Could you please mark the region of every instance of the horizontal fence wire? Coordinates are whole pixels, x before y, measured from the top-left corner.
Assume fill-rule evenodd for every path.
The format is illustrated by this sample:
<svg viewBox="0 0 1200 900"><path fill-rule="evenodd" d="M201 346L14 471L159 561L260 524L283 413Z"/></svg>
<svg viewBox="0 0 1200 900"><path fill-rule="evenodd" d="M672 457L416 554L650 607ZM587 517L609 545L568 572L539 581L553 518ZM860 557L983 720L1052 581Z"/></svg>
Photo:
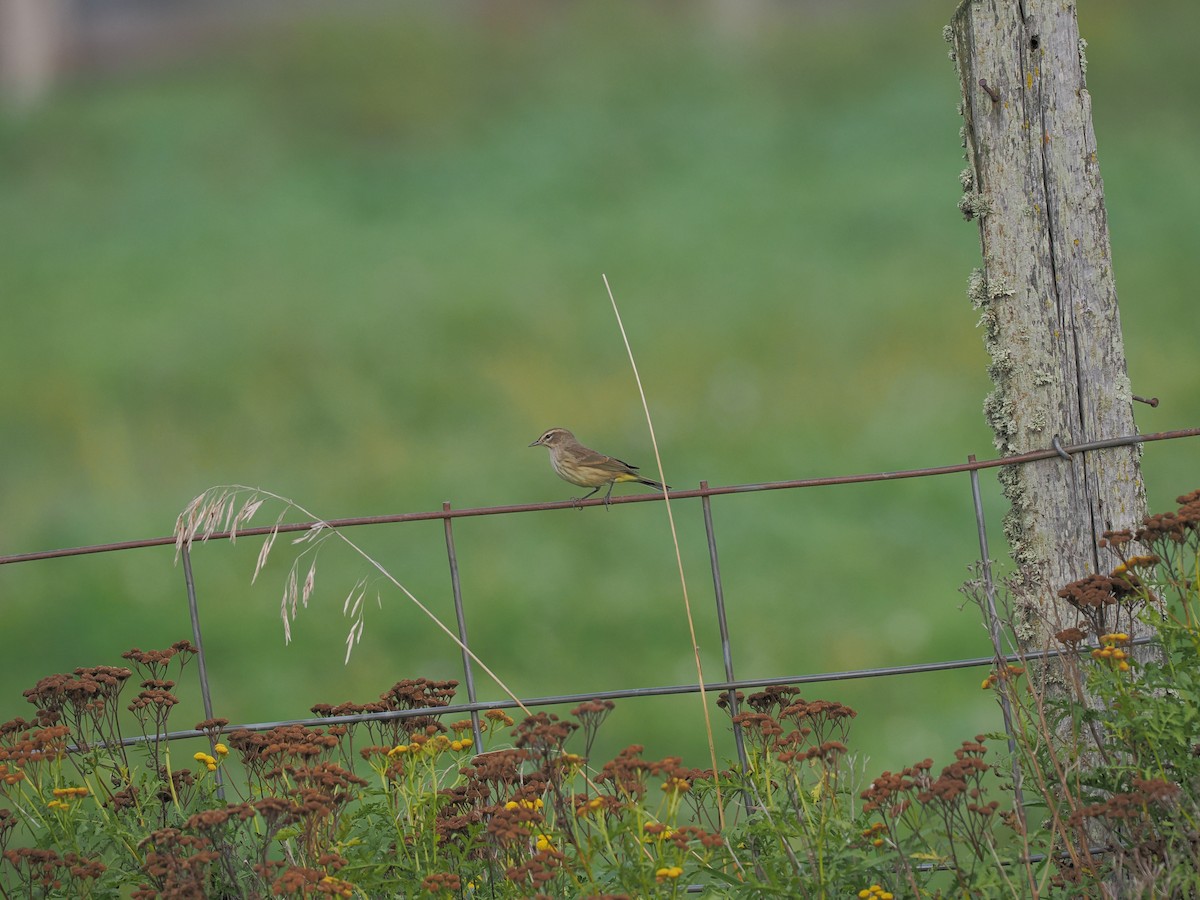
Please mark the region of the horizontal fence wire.
<svg viewBox="0 0 1200 900"><path fill-rule="evenodd" d="M688 499L745 493L888 481L960 473L1023 464L1090 451L1158 441L1200 436L1200 427L1140 435L1132 435L1054 447L1006 457L924 468L864 474L721 486L711 486L688 490L672 490L668 492L671 499ZM618 495L609 499L579 500L456 509L334 519L318 522L310 521L215 532L206 540L221 540L238 537L307 531L318 525L336 528L510 514L561 509L577 509L587 506L662 501L663 494ZM167 536L1 556L0 565L177 544L177 537Z"/></svg>
<svg viewBox="0 0 1200 900"><path fill-rule="evenodd" d="M462 704L341 716L304 717L228 726L223 730L265 731L285 725L324 726L435 715L471 714L474 724L480 712L525 707L539 707L605 700L703 693L725 694L734 705L733 691L783 685L803 685L954 670L1051 657L1074 651L1057 649L1003 656L998 652L988 656L953 660L800 675L724 681L572 693L525 699L475 700ZM699 490L669 491L672 499L704 498L728 494L872 482L970 472L1055 458L1069 459L1075 453L1158 441L1200 436L1200 427L1063 445L1057 441L1052 448L997 459L976 460L972 455L966 463L889 472L712 487L703 481ZM607 503L602 499L456 509L445 503L440 511L337 519L319 522L300 522L216 532L206 540L312 530L315 526L338 528L442 519L446 526L451 570L457 596L457 569L449 527L451 519L570 508ZM0 557L0 565L177 544L177 537L171 536L5 556ZM210 732L188 729L157 735L128 737L120 742L129 745L148 741L211 737ZM183 555L197 642L200 634L190 571L190 558L185 546ZM612 504L661 500L660 494L613 497ZM207 681L202 672L206 716L213 718L207 694ZM977 515L982 515L976 486L974 490ZM709 521L710 553L716 555ZM717 591L720 597L719 572L714 569ZM472 668L465 666L469 682ZM718 603L718 614L723 614L722 603Z"/></svg>
<svg viewBox="0 0 1200 900"><path fill-rule="evenodd" d="M991 656L790 676L706 682L702 691L716 694L730 691L788 685L817 684L880 677L937 672L996 665L996 656ZM456 715L517 708L517 702L511 698L450 705L343 715L306 717L223 726L222 733L227 734L241 730L260 732L286 726L316 727L396 720L419 717ZM697 683L584 692L524 699L520 702L530 708L582 703L595 700L611 700L701 693L702 687ZM211 737L210 730L185 729L158 735L140 735L123 738L119 743L125 747L155 741ZM1013 664L1088 652L1091 648L1053 648L1043 651L1005 655L1003 663ZM1154 638L1140 637L1129 642L1134 646L1152 643Z"/></svg>

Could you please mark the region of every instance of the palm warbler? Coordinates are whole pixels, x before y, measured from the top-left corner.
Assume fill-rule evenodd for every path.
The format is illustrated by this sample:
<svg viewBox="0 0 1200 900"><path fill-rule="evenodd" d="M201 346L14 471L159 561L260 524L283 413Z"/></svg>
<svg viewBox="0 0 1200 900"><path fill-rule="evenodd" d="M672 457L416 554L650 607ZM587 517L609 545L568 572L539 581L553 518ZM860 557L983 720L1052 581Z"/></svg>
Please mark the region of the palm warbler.
<svg viewBox="0 0 1200 900"><path fill-rule="evenodd" d="M577 486L594 488L591 492L578 500L589 498L607 484L608 490L604 498L606 505L610 504L613 485L623 482L636 482L647 485L661 491L670 487L638 475L637 467L615 458L599 453L580 444L569 430L562 428L551 428L528 446L544 446L549 450L551 462L555 471L562 479Z"/></svg>

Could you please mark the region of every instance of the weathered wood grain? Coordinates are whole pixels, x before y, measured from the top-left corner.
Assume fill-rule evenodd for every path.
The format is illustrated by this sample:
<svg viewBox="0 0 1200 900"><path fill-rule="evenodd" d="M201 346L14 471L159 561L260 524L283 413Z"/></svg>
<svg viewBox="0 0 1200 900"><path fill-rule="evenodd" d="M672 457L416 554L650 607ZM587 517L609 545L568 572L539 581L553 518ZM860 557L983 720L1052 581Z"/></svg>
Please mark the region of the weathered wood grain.
<svg viewBox="0 0 1200 900"><path fill-rule="evenodd" d="M963 214L978 221L983 264L970 278L970 298L980 309L994 387L984 406L998 448L1005 456L1050 445L1056 436L1065 444L1135 433L1098 158L1085 75L1086 65L1074 4L1049 0L963 0L946 32L960 76L967 168L963 173ZM1011 509L1004 526L1019 570L1013 586L1019 606L1026 612L1022 641L1043 645L1058 620L1054 595L1058 587L1092 572L1107 571L1117 562L1096 546L1103 530L1137 525L1146 512L1138 448L1117 448L1003 470L1001 477Z"/></svg>

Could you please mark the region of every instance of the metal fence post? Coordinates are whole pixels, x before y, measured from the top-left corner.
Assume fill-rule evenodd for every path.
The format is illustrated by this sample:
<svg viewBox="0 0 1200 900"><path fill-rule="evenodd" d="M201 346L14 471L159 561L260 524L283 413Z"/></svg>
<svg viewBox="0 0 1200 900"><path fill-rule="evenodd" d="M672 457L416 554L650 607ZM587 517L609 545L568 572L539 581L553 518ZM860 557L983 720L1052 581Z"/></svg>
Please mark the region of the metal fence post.
<svg viewBox="0 0 1200 900"><path fill-rule="evenodd" d="M725 604L709 495L704 493L701 499L714 587L715 604L720 634L723 659L727 682L735 682L735 678ZM734 722L732 727L738 758L743 771L748 771L748 761L745 749L743 731L739 723ZM726 695L731 718L738 714L736 690L730 689ZM700 481L701 491L708 491L708 481Z"/></svg>
<svg viewBox="0 0 1200 900"><path fill-rule="evenodd" d="M194 643L197 651L198 670L203 708L206 720L212 720L214 716L207 666L199 618L198 604L190 555L190 548L185 541L180 550L182 562ZM215 773L216 792L219 799L224 799L224 788L220 770ZM210 751L215 753L215 738L209 736Z"/></svg>
<svg viewBox="0 0 1200 900"><path fill-rule="evenodd" d="M482 732L478 710L473 706L476 702L476 694L471 657L466 648L469 644L462 599L459 571L452 529L452 520L450 516L443 517L448 560L451 578L455 611L457 621L459 638L463 646L461 650L464 672L464 680L469 703L473 705L470 714L476 753L483 751ZM443 502L443 512L449 512L451 508L450 502Z"/></svg>
<svg viewBox="0 0 1200 900"><path fill-rule="evenodd" d="M985 609L998 672L1003 671L1007 665L1001 642L1001 628L996 609L995 591L986 531L986 526L980 491L978 469L970 469L970 477L973 503L975 512L981 558L981 574L985 595ZM1006 690L1002 687L999 693L1000 703L1012 765L1013 791L1017 815L1024 829L1025 821L1022 781L1022 772L1017 754L1011 707ZM973 464L976 458L972 453L967 460Z"/></svg>

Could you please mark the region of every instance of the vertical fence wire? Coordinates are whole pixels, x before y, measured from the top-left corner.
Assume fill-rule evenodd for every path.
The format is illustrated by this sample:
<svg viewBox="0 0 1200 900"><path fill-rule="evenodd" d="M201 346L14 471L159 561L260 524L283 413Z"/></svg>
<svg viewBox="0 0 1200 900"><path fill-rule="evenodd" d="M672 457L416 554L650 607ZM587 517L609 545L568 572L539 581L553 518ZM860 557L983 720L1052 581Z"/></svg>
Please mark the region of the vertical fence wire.
<svg viewBox="0 0 1200 900"><path fill-rule="evenodd" d="M732 657L731 642L729 632L712 514L710 497L706 495L702 497L702 507L709 553L710 566L713 580L716 612L718 622L725 673L727 682L736 682ZM748 771L749 767L745 748L743 731L740 724L735 721L732 726L737 755L743 771ZM737 691L731 688L726 695L731 718L736 718L738 712ZM700 481L701 490L707 490L709 484L705 481Z"/></svg>
<svg viewBox="0 0 1200 900"><path fill-rule="evenodd" d="M731 642L729 633L719 561L711 508L711 498L707 494L702 497L702 506L714 591L715 606L719 629L724 667L727 682L735 682ZM750 768L746 751L742 726L737 720L738 711L737 690L731 687L726 694L736 751L742 772L749 775ZM749 791L742 790L742 799L748 817L754 814L755 802ZM751 848L755 869L761 879L762 873L757 847L752 844ZM700 481L701 490L708 490L708 481ZM690 884L687 891L693 891Z"/></svg>
<svg viewBox="0 0 1200 900"><path fill-rule="evenodd" d="M1001 644L1001 627L996 608L995 593L986 529L986 524L980 491L978 470L972 468L970 475L972 497L976 520L980 552L980 572L985 595L985 608L989 631L995 655L997 676L1003 678L1007 670L1006 655ZM998 694L1012 767L1014 806L1023 831L1026 826L1022 782L1022 771L1018 757L1010 703L1006 688L1002 683ZM968 456L969 462L975 462L974 454Z"/></svg>
<svg viewBox="0 0 1200 900"><path fill-rule="evenodd" d="M185 542L180 549L194 644L197 650L198 676L200 684L202 703L206 720L212 720L214 715L207 664L200 623L197 597L189 548ZM221 773L219 767L215 774L216 791L218 799L224 800L224 787ZM209 736L210 752L215 753L215 737Z"/></svg>
<svg viewBox="0 0 1200 900"><path fill-rule="evenodd" d="M473 704L470 715L476 751L482 751L483 745L479 712L474 706L477 700L471 656L467 649L469 647L468 634L463 605L459 571L452 526L452 518L448 516L443 518L448 561L451 578L454 605L457 622L459 639L462 643L462 657L464 672L464 680L469 703ZM451 508L450 502L443 502L443 512L449 512Z"/></svg>

